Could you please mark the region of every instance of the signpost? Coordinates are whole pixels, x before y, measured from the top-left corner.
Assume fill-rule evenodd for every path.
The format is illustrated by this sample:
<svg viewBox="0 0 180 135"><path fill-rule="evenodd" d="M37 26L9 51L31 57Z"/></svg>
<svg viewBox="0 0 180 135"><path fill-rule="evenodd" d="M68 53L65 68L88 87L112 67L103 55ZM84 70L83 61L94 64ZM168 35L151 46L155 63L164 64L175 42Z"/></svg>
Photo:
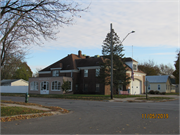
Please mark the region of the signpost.
<svg viewBox="0 0 180 135"><path fill-rule="evenodd" d="M147 77L145 82L146 88L146 99L148 99L147 94L147 90L149 83L147 80Z"/></svg>

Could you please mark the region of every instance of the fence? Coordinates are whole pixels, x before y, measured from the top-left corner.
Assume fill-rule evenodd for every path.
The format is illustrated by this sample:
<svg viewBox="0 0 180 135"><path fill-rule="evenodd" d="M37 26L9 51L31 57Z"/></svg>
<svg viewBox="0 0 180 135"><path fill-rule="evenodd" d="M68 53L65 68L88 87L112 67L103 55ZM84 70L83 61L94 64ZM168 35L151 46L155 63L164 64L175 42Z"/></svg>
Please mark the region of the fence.
<svg viewBox="0 0 180 135"><path fill-rule="evenodd" d="M28 86L0 86L0 93L27 93L28 91Z"/></svg>

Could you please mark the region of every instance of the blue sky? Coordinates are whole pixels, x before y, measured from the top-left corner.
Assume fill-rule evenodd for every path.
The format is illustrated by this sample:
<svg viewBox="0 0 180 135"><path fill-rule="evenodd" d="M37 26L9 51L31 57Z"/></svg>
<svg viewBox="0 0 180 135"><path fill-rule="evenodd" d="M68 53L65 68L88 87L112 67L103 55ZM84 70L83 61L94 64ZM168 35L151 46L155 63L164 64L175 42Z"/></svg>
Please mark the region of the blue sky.
<svg viewBox="0 0 180 135"><path fill-rule="evenodd" d="M83 7L88 6L91 2L88 12L80 13L81 18L76 18L74 24L69 26L59 27L60 33L57 34L55 42L51 40L47 41L43 41L44 43L40 46L32 45L27 56L25 60L30 67L33 72L34 72L36 68L44 68L68 55L72 53L77 54L79 49L84 54L91 56L97 55L101 55L102 45L103 41L110 30L110 24L112 22L113 28L120 38L121 41L130 31L135 31L135 33L129 35L123 43L125 57L132 57L132 45L133 47L133 58L141 63L145 61L152 60L157 64L171 64L174 68L174 62L176 59L177 53L176 51L180 48L179 43L179 10L180 0L92 0L80 1L76 1L81 3Z"/></svg>

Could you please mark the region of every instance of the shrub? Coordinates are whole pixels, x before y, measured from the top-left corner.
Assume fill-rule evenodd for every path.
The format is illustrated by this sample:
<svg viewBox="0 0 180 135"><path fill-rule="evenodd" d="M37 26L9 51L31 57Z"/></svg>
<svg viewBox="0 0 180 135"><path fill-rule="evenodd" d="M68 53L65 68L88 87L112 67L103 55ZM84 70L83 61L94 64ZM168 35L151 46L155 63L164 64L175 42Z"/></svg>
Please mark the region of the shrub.
<svg viewBox="0 0 180 135"><path fill-rule="evenodd" d="M150 90L149 93L150 94L155 94L154 90Z"/></svg>
<svg viewBox="0 0 180 135"><path fill-rule="evenodd" d="M159 94L160 92L159 91L155 91L155 94Z"/></svg>
<svg viewBox="0 0 180 135"><path fill-rule="evenodd" d="M165 92L161 92L162 95L165 95L167 93Z"/></svg>

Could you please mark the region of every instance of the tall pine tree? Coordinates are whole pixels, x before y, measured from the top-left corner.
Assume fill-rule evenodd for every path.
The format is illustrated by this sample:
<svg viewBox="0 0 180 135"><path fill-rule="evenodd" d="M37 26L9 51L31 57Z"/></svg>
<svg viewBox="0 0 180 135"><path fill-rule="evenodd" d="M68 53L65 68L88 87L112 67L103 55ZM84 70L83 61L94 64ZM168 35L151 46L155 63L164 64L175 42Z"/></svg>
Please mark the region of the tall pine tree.
<svg viewBox="0 0 180 135"><path fill-rule="evenodd" d="M113 54L113 86L116 90L117 93L117 91L119 86L122 84L125 91L125 86L130 83L129 81L130 79L131 78L126 75L127 67L124 61L124 55L122 52L124 51L123 46L117 34L113 29L112 32L112 36ZM102 52L104 60L104 61L101 65L101 71L99 77L101 80L105 85L110 85L111 83L111 37L109 32L103 42L102 48Z"/></svg>
<svg viewBox="0 0 180 135"><path fill-rule="evenodd" d="M180 53L179 51L177 58L178 59L174 62L176 63L174 64L176 69L173 73L173 75L174 75L176 80L176 84L179 84L179 57Z"/></svg>

